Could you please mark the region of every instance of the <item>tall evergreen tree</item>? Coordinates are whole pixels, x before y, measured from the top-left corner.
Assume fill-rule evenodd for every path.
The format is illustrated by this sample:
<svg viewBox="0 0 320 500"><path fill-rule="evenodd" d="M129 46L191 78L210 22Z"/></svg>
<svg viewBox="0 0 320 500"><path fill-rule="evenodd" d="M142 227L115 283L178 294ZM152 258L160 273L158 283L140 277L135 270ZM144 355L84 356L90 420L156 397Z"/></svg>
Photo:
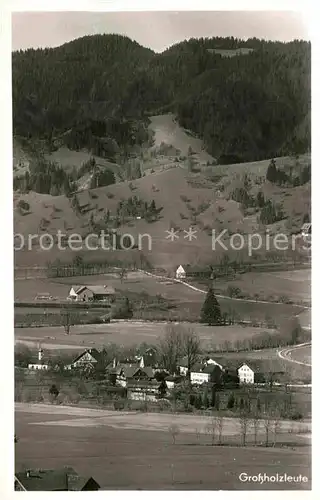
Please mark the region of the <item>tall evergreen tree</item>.
<svg viewBox="0 0 320 500"><path fill-rule="evenodd" d="M221 311L220 306L215 296L214 291L212 287L210 287L207 293L201 312L201 322L206 323L210 325L221 324Z"/></svg>
<svg viewBox="0 0 320 500"><path fill-rule="evenodd" d="M275 161L276 160L272 159L269 164L266 175L266 178L269 182L274 183L278 180L278 172Z"/></svg>

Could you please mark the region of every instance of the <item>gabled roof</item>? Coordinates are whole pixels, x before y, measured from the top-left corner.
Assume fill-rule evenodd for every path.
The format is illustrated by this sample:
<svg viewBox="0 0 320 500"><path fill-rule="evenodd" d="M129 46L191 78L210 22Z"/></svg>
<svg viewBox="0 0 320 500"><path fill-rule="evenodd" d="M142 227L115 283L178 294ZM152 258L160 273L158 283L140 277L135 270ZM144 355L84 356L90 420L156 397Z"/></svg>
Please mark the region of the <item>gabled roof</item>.
<svg viewBox="0 0 320 500"><path fill-rule="evenodd" d="M109 285L103 286L96 285L94 286L89 285L91 286L82 286L75 292L77 295L87 290L91 292L95 295L115 295L115 289Z"/></svg>
<svg viewBox="0 0 320 500"><path fill-rule="evenodd" d="M251 361L246 361L241 363L238 367L238 370L243 366L245 365L249 367L253 372L261 372L262 370L262 363L258 363L260 362L255 360L249 360Z"/></svg>
<svg viewBox="0 0 320 500"><path fill-rule="evenodd" d="M148 378L152 378L154 377L154 373L152 367L148 366L146 366L142 368L139 363L131 364L125 363L121 363L119 364L115 367L113 367L113 363L110 363L107 367L108 372L111 374L115 374L120 375L122 372L124 377L128 379L133 377L140 371L146 374Z"/></svg>
<svg viewBox="0 0 320 500"><path fill-rule="evenodd" d="M17 479L27 491L81 491L90 483L91 489L100 489L100 485L91 477L80 477L73 468L69 467L68 468L53 470L47 470L39 469L19 472L14 475Z"/></svg>
<svg viewBox="0 0 320 500"><path fill-rule="evenodd" d="M94 348L89 348L91 349L87 349L76 357L72 362L71 364L73 364L81 359L84 355L88 353L98 362L100 362L102 359L102 354L104 354L98 351L98 350Z"/></svg>
<svg viewBox="0 0 320 500"><path fill-rule="evenodd" d="M185 270L182 265L179 265L179 266L176 271L177 272L185 272Z"/></svg>

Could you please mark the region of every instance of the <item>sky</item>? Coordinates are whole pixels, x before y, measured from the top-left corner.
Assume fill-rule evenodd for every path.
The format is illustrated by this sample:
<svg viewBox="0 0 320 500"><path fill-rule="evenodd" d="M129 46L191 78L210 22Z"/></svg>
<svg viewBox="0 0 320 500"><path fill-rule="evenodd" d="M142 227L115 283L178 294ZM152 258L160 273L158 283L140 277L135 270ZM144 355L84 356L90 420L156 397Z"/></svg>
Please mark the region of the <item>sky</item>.
<svg viewBox="0 0 320 500"><path fill-rule="evenodd" d="M240 38L247 38L254 37L274 40L289 41L295 39L310 39L307 26L301 13L277 11L243 11L171 12L63 12L13 12L12 17L12 50L43 47L54 47L85 35L112 33L127 35L142 45L150 48L157 52L161 52L175 43L193 37L232 36Z"/></svg>

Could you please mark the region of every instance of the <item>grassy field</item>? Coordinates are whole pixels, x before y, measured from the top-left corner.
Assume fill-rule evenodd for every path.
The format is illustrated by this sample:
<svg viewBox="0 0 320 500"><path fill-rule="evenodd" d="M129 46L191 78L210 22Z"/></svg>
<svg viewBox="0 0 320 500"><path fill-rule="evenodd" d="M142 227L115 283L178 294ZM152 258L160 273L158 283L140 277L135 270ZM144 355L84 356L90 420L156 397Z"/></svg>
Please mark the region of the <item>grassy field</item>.
<svg viewBox="0 0 320 500"><path fill-rule="evenodd" d="M295 302L304 301L311 302L311 269L265 273L252 272L239 275L232 281L217 280L215 288L218 293L226 293L228 286L239 287L243 293L253 296L257 293L261 298L263 297L267 300L273 300L277 297L285 297Z"/></svg>
<svg viewBox="0 0 320 500"><path fill-rule="evenodd" d="M52 279L16 279L15 284L15 300L26 301L32 301L38 293L43 293L47 292L61 300L65 300L71 287L76 287L82 285L111 285L121 294L127 295L133 301L139 303L143 298L143 292L150 297L161 296L167 303L172 305L173 309L168 311L167 318L173 317L177 319L191 318L196 321L200 314L205 294L194 290L180 283L148 276L140 272L129 272L127 278L121 283L117 274L107 274L92 276ZM221 280L217 280L215 288L217 293L221 292L226 293L227 286L239 286L241 290L251 294L263 292L265 300L273 294L273 301L276 295L283 295L285 290L289 298L293 299L299 297L299 289L305 290L305 294L300 296L306 299L310 281L310 270L282 273L266 273L261 274L255 273L247 273L237 280L225 282ZM222 310L229 313L233 311L238 318L249 321L264 321L268 318L273 318L276 323L280 324L286 318L302 313L304 309L290 304L250 302L218 297ZM206 291L206 286L200 284L198 289ZM305 282L302 286L299 280L305 276ZM261 289L264 278L266 285L265 290ZM155 318L155 312L150 312L150 318ZM304 312L305 322L308 322L308 315Z"/></svg>
<svg viewBox="0 0 320 500"><path fill-rule="evenodd" d="M72 327L69 335L65 335L63 327L24 328L15 328L15 341L24 340L34 341L37 344L40 340L53 345L57 343L62 344L81 345L83 343L98 346L106 345L109 343L117 343L121 345L130 346L144 342L151 343L157 343L159 339L165 334L167 326L165 322L155 322L123 321L119 320L109 324L91 325L80 325ZM263 331L273 331L271 330L249 327L242 327L237 325L222 327L212 327L196 323L191 325L198 335L204 347L211 347L217 344L222 344L225 340L233 341L239 339L251 338ZM190 324L184 324L188 328Z"/></svg>
<svg viewBox="0 0 320 500"><path fill-rule="evenodd" d="M186 490L311 489L311 470L310 435L282 433L278 435L278 441L288 446L271 448L254 447L250 446L251 437L246 448L234 446L239 439L239 431L235 421L225 421L224 439L226 446L210 446L210 437L204 434L203 429L209 418L202 417L145 414L129 414L77 408L17 404L15 414L15 431L19 439L15 447L15 470L25 467L39 467L43 468L60 467L67 465L74 467L80 474L93 476L100 484L103 489ZM243 483L238 479L241 472L253 475L264 472L270 475L280 474L305 475L310 479L307 483L265 483L264 485ZM168 427L174 423L179 426L180 432L174 445Z"/></svg>
<svg viewBox="0 0 320 500"><path fill-rule="evenodd" d="M288 233L286 217L293 219L299 231L304 215L310 212L311 196L309 184L292 188L284 188L265 182L265 174L270 160L235 165L199 167L201 171L197 173L188 172L184 161L177 162L174 168L161 170L165 165L159 159L154 158L154 172L132 182L124 182L79 193L80 206L86 207L85 213L76 214L65 196L53 196L31 192L24 194L14 193L14 218L15 232L23 235L48 233L55 235L59 229L65 234L77 233L85 236L89 231L89 222L91 215L96 220L101 219L108 208L113 216L119 201L135 195L148 202L155 201L157 207L162 207L161 217L153 223L135 219L119 228L120 233L130 233L137 244L139 234L149 234L152 241L152 249L148 251L148 240L141 247L152 265L172 269L178 265L193 262L219 262L225 252L223 248L212 250L211 229L215 229L217 233L224 229L228 231L223 240L228 246L231 234L240 233L246 236L261 230L259 223L259 210L249 215L244 212L239 203L231 199L231 192L243 182L243 177L246 173L250 178L250 194L255 197L258 191L262 191L266 199L282 204L285 215L283 220L271 227L273 234L279 230ZM171 115L151 117L151 126L154 127L156 144L163 141L171 142L184 151L190 144L196 152L195 159L199 163L208 156L203 150L201 142L176 125ZM33 251L16 251L15 256L17 265L45 264L49 260L59 259L71 260L75 253L68 250L62 251L55 247L50 250L40 250L36 240L33 244ZM276 159L278 165L292 166L296 171L310 161L310 155L302 155L299 159L299 166L295 167L295 160L291 158ZM179 239L173 242L166 239L166 231L172 227L179 228ZM184 233L191 225L197 229L197 239L190 241L184 238ZM234 257L249 258L246 246L241 252L228 249L228 255ZM30 204L30 211L22 214L16 206L21 199ZM64 160L60 159L60 163L71 161L69 156L79 155L84 160L83 152L66 152ZM110 258L104 250L95 250L94 255L96 259ZM88 250L83 254L92 259L92 251ZM261 253L266 253L263 247Z"/></svg>
<svg viewBox="0 0 320 500"><path fill-rule="evenodd" d="M163 143L170 145L180 151L182 155L187 156L189 147L191 147L194 152L194 158L201 162L213 161L213 157L204 150L203 141L184 129L176 122L173 114L166 114L164 115L151 116L149 128L154 132L154 146L159 147Z"/></svg>

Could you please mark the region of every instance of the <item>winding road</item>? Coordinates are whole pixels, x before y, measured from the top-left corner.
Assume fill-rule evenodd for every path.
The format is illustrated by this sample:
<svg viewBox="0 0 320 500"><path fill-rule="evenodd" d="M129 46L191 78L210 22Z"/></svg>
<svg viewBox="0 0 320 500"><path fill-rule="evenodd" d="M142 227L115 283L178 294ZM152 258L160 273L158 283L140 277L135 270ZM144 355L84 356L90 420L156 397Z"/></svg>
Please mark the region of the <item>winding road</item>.
<svg viewBox="0 0 320 500"><path fill-rule="evenodd" d="M278 351L278 355L281 359L294 363L305 366L312 367L311 363L309 363L303 360L296 359L293 358L292 355L296 355L301 356L301 351L302 353L302 359L306 357L311 360L311 342L308 343L301 344L294 346L289 347L291 348L285 348ZM304 354L305 352L306 350L306 354Z"/></svg>

